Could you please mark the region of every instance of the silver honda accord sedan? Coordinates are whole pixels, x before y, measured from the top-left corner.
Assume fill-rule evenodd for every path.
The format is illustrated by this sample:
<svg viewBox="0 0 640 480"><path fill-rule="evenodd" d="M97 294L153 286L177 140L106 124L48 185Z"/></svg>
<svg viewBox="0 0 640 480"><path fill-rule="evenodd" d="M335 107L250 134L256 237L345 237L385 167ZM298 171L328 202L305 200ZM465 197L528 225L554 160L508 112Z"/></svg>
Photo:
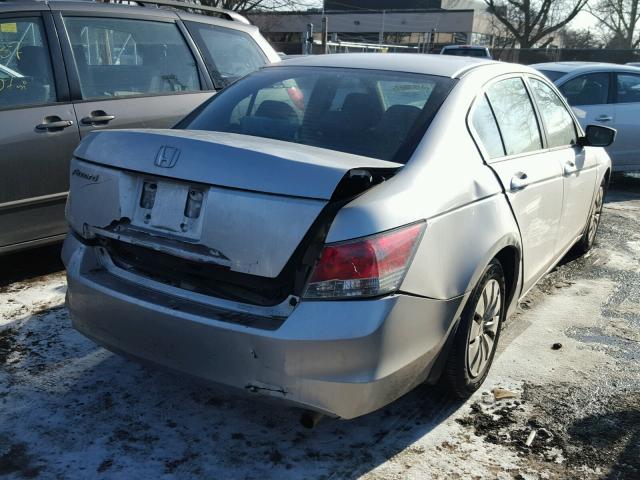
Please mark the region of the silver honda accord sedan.
<svg viewBox="0 0 640 480"><path fill-rule="evenodd" d="M71 231L62 250L68 277L67 302L75 328L107 349L253 394L274 397L317 412L350 419L381 408L423 382L440 383L462 398L470 395L482 385L494 357L502 324L528 290L574 246L584 252L593 245L612 164L603 148L613 142L615 130L597 125L582 129L557 89L541 74L526 66L439 55L352 54L298 58L265 68L237 82L199 107L173 129L102 131L86 137L74 153L67 216Z"/></svg>

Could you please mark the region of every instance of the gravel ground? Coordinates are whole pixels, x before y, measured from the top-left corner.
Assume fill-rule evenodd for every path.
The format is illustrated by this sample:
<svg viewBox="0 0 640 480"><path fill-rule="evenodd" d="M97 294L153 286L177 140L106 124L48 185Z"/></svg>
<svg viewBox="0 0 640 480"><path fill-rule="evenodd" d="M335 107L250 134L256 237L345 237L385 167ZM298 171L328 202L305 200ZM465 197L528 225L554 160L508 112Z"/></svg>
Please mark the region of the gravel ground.
<svg viewBox="0 0 640 480"><path fill-rule="evenodd" d="M579 478L640 479L640 185L640 179L624 177L610 190L596 247L584 258L569 256L530 293L505 327L496 361L482 391L465 403L451 401L437 388L421 387L380 411L350 422L324 418L313 431L298 425L299 410L236 396L170 373L144 367L101 349L71 329L64 303L65 284L56 246L3 258L0 276L0 475L15 478L257 478L295 479L300 478L499 478L504 479Z"/></svg>

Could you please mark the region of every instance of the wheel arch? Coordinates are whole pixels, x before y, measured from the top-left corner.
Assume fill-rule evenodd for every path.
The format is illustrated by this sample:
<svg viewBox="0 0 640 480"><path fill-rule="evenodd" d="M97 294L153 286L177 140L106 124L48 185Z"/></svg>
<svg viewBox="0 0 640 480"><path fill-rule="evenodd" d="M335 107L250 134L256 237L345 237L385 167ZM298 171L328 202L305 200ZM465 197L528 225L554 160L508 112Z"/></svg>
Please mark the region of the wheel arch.
<svg viewBox="0 0 640 480"><path fill-rule="evenodd" d="M611 168L609 167L608 166L603 176L605 187L605 191L608 190L609 185L611 178Z"/></svg>
<svg viewBox="0 0 640 480"><path fill-rule="evenodd" d="M521 251L514 245L510 245L502 248L493 258L496 258L502 266L505 277L505 304L507 307L507 313L508 315L512 312L509 311L513 301L517 296L518 284L520 283L521 265Z"/></svg>
<svg viewBox="0 0 640 480"><path fill-rule="evenodd" d="M519 236L514 233L510 233L499 239L487 253L483 261L479 263L467 287L466 292L471 292L480 279L485 269L493 259L497 259L501 264L505 277L505 305L507 309L507 317L512 314L519 298L519 293L522 283L522 266L523 262L521 244Z"/></svg>
<svg viewBox="0 0 640 480"><path fill-rule="evenodd" d="M517 304L519 290L521 286L522 258L519 238L515 235L507 235L496 243L491 254L487 255L486 262L482 263L474 275L467 291L463 302L458 311L462 312L471 297L471 293L489 264L495 259L501 263L505 277L505 284L506 294L505 305L507 310L505 320L513 313ZM460 323L459 315L454 321L446 341L433 366L426 382L432 386L440 380L442 374Z"/></svg>

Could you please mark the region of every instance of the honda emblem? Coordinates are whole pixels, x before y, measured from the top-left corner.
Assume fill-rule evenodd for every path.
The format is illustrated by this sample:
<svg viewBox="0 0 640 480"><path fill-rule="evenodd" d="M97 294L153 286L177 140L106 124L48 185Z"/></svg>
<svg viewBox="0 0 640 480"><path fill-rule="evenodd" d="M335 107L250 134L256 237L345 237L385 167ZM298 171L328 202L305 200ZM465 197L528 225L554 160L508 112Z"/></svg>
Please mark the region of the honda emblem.
<svg viewBox="0 0 640 480"><path fill-rule="evenodd" d="M180 150L174 147L166 146L162 146L159 150L155 160L155 165L162 168L170 168L174 167L177 162L178 158L180 154Z"/></svg>

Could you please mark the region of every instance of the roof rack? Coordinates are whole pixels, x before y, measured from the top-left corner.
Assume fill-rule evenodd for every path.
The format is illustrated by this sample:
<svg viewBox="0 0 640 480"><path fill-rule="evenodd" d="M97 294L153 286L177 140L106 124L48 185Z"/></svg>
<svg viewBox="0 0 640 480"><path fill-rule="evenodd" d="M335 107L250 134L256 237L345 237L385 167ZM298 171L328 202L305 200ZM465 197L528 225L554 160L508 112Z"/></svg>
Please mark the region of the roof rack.
<svg viewBox="0 0 640 480"><path fill-rule="evenodd" d="M246 24L251 24L251 22L244 16L236 12L216 7L208 6L195 3L173 0L137 0L138 4L145 6L149 5L175 7L173 8L199 10L205 12L211 12L229 20L240 22Z"/></svg>

